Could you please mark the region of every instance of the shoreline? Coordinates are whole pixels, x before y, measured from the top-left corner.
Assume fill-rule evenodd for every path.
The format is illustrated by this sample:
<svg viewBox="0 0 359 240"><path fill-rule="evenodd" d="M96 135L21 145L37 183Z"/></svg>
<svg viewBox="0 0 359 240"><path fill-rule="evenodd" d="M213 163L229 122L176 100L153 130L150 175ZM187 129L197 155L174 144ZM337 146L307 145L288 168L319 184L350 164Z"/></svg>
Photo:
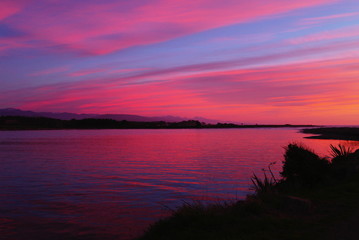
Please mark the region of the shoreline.
<svg viewBox="0 0 359 240"><path fill-rule="evenodd" d="M320 127L318 128L302 129L301 132L305 134L315 134L312 136L308 136L304 138L310 139L314 139L335 140L340 140L355 141L359 141L359 128L355 127Z"/></svg>
<svg viewBox="0 0 359 240"><path fill-rule="evenodd" d="M212 129L245 128L300 128L317 127L314 125L302 125L280 124L248 124L246 125L242 124L224 123L210 124L193 120L178 122L163 122L165 121L151 122L119 121L111 119L100 119L92 118L77 120L74 119L70 120L63 120L51 118L39 117L4 116L0 117L0 131L34 130L68 130L113 129Z"/></svg>
<svg viewBox="0 0 359 240"><path fill-rule="evenodd" d="M182 127L160 128L142 128L138 127L134 128L7 128L1 128L0 126L0 132L3 131L38 131L55 130L53 131L60 130L148 130L165 130L186 129L252 129L279 128L295 128L299 129L300 128L306 127L308 126L293 125L289 126L273 125L261 125L255 126L247 125L249 126L243 125L245 126L237 127L186 127ZM313 138L311 137L304 137L307 138Z"/></svg>

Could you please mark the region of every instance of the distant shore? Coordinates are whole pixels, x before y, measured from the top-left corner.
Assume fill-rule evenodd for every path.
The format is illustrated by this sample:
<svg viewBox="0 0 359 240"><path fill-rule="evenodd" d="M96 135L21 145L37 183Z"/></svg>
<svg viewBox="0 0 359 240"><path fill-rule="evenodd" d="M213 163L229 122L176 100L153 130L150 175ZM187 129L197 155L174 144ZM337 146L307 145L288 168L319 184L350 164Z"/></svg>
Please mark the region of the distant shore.
<svg viewBox="0 0 359 240"><path fill-rule="evenodd" d="M74 119L70 120L63 120L51 118L41 117L6 116L2 116L0 119L0 130L54 130L77 129L194 129L227 128L297 128L316 127L313 125L293 125L289 124L279 125L260 125L258 124L250 125L226 123L209 124L195 120L191 120L178 122L167 122L163 121L149 122L122 121L118 121L111 119L100 119L92 118L77 120Z"/></svg>
<svg viewBox="0 0 359 240"><path fill-rule="evenodd" d="M301 132L307 134L316 134L313 136L309 136L305 138L316 139L325 139L342 140L346 140L359 141L359 128L351 127L322 127L318 128L302 129Z"/></svg>

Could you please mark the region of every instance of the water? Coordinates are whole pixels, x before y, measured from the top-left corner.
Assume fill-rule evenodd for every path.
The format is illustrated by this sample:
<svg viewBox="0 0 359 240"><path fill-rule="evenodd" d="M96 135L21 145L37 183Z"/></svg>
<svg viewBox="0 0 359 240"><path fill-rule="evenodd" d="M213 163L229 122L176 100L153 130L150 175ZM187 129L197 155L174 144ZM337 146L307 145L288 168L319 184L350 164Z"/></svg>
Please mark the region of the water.
<svg viewBox="0 0 359 240"><path fill-rule="evenodd" d="M34 131L0 131L0 238L16 240L40 239L130 239L141 234L151 222L170 213L167 209L172 209L189 200L217 201L231 199L240 199L249 193L249 179L253 172L258 173L271 162L277 162L273 169L276 174L280 171L284 146L293 141L305 143L322 155L328 155L329 144L336 144L340 141L326 140L303 139L304 134L298 133L298 129L183 129L179 130L76 130Z"/></svg>

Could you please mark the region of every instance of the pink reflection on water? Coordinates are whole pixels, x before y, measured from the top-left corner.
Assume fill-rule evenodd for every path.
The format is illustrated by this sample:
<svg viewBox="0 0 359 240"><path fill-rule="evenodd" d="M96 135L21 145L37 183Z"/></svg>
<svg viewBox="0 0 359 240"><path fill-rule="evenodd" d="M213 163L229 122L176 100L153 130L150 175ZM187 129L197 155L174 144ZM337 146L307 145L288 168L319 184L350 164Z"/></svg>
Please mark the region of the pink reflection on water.
<svg viewBox="0 0 359 240"><path fill-rule="evenodd" d="M2 132L0 139L0 186L2 190L0 197L0 231L14 240L27 239L29 235L37 239L128 239L140 234L153 220L170 213L164 209L177 207L185 200L223 200L243 198L248 192L249 180L253 172L258 173L271 162L278 162L272 167L277 176L280 171L284 146L291 142L302 142L314 149L321 155L328 155L329 144L336 144L342 141L306 139L294 129L194 129L192 130L113 130L59 131L32 131Z"/></svg>

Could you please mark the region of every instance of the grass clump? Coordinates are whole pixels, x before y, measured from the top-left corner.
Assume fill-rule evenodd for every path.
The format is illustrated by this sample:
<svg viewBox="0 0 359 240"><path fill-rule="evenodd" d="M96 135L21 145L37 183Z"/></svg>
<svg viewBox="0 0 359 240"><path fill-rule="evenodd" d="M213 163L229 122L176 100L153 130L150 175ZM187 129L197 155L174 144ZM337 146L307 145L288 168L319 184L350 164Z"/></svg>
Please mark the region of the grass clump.
<svg viewBox="0 0 359 240"><path fill-rule="evenodd" d="M349 146L341 145L343 144L338 144L338 146L333 146L335 145L330 144L331 154L333 158L333 159L340 158L346 158L351 154L353 153L353 149Z"/></svg>
<svg viewBox="0 0 359 240"><path fill-rule="evenodd" d="M289 144L285 149L284 159L283 164L283 170L280 175L288 182L290 182L299 185L313 186L327 177L329 166L329 162L327 159L319 157L314 151L303 145L297 144Z"/></svg>
<svg viewBox="0 0 359 240"><path fill-rule="evenodd" d="M267 194L269 194L275 191L275 183L270 177L269 179L265 173L264 174L264 178L263 180L260 178L255 174L251 177L251 181L253 185L252 189L258 194L262 195Z"/></svg>
<svg viewBox="0 0 359 240"><path fill-rule="evenodd" d="M255 191L257 195L263 195L270 194L276 191L276 184L278 183L271 169L271 166L275 164L277 162L273 162L268 165L268 169L270 173L270 177L267 176L266 171L265 169L262 169L264 177L264 179L259 178L256 174L253 173L253 176L251 177L251 181L253 185L253 186L251 189Z"/></svg>
<svg viewBox="0 0 359 240"><path fill-rule="evenodd" d="M355 151L350 147L345 146L340 144L337 146L330 145L332 158L331 164L332 168L332 177L339 180L344 180L354 175L358 172L359 168L359 150Z"/></svg>

